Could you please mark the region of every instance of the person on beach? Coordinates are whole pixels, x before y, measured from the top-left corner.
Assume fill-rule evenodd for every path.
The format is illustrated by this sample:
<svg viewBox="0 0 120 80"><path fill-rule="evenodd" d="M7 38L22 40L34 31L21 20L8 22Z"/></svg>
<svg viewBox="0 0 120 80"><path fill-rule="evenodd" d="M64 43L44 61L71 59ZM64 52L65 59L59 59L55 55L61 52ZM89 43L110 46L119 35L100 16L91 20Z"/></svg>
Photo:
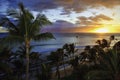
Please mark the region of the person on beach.
<svg viewBox="0 0 120 80"><path fill-rule="evenodd" d="M113 46L118 42L117 38L116 40L114 35L112 35L111 37L110 35L109 47L111 49L113 49Z"/></svg>

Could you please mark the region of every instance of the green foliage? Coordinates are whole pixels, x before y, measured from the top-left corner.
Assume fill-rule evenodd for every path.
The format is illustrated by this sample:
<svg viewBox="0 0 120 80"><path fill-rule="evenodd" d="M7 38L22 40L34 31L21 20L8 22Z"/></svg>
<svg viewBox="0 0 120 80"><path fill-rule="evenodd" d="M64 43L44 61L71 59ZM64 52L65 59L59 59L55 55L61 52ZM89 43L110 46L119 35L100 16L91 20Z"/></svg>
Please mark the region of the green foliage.
<svg viewBox="0 0 120 80"><path fill-rule="evenodd" d="M50 60L52 63L53 64L56 66L56 76L58 76L58 80L60 79L60 75L59 66L62 64L63 60L63 56L64 54L63 49L59 48L61 49L56 49L58 50L54 52L50 52L52 53L47 57L49 61Z"/></svg>
<svg viewBox="0 0 120 80"><path fill-rule="evenodd" d="M45 32L47 33L42 33L38 35L34 36L34 40L36 41L40 40L44 40L53 39L51 38L55 39L53 35L51 34L53 33Z"/></svg>
<svg viewBox="0 0 120 80"><path fill-rule="evenodd" d="M42 67L41 72L41 73L36 75L37 79L38 80L50 80L51 78L51 66L47 64L41 64L41 69Z"/></svg>
<svg viewBox="0 0 120 80"><path fill-rule="evenodd" d="M120 56L118 56L119 54L111 50L107 53L100 56L102 57L99 67L101 68L95 70L95 69L89 72L88 71L87 77L89 77L88 80L118 80L115 78L118 78L120 73Z"/></svg>
<svg viewBox="0 0 120 80"><path fill-rule="evenodd" d="M16 22L12 22L6 15L6 17L2 17L0 20L1 20L0 23L0 25L6 25L6 26L8 29L9 33L7 37L1 39L0 42L3 44L1 45L12 47L17 47L17 44L25 44L25 49L22 49L23 53L24 51L23 56L25 52L26 56L25 54L26 58L26 80L28 80L29 72L29 58L31 41L36 40L36 41L40 40L44 40L54 38L52 34L47 32L48 33L42 33L40 32L41 28L45 25L51 24L51 22L47 19L45 15L39 14L35 17L33 15L28 9L26 9L22 3L19 3L19 8L18 10L12 9L13 10L8 10L8 16L12 17L15 21L16 19ZM19 52L20 54L20 51Z"/></svg>
<svg viewBox="0 0 120 80"><path fill-rule="evenodd" d="M49 59L47 60L51 60L54 64L55 63L62 61L63 54L64 54L62 49L58 49L58 50L54 52L50 52L52 53L47 57Z"/></svg>
<svg viewBox="0 0 120 80"><path fill-rule="evenodd" d="M51 22L47 19L45 15L39 14L35 17L33 15L30 11L25 8L24 7L22 3L20 3L19 6L19 10L17 10L13 9L8 11L8 16L14 17L13 18L17 21L13 23L10 19L6 17L2 17L0 23L1 23L0 25L6 25L8 27L9 35L8 37L4 38L1 40L3 43L3 44L7 44L8 42L9 46L14 43L14 44L19 43L25 42L25 38L27 38L29 40L44 40L54 38L52 34L47 32L48 33L40 33L41 28L45 25L51 24Z"/></svg>

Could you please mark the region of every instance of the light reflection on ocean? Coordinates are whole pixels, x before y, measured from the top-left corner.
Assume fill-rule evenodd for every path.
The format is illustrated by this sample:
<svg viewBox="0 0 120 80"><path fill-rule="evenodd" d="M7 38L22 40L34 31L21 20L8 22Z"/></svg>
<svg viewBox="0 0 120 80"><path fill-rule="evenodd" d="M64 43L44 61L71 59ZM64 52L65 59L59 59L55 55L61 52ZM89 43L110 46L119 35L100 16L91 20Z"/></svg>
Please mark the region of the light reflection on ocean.
<svg viewBox="0 0 120 80"><path fill-rule="evenodd" d="M83 48L87 45L91 45L90 46L97 44L95 42L98 40L105 39L109 40L109 37L112 35L114 35L116 39L117 38L119 41L120 39L120 33L113 33L101 34L95 33L97 34L93 33L54 33L54 37L57 39L46 40L48 41L44 41L34 42L33 40L32 45L36 46L32 49L32 51L39 52L42 54L48 54L52 51L53 51L59 48L62 48L63 45L67 43L70 44L70 43L74 43L76 48L80 48L79 49ZM9 34L4 33L0 33L0 38L4 37Z"/></svg>
<svg viewBox="0 0 120 80"><path fill-rule="evenodd" d="M87 45L93 45L97 44L95 42L98 40L105 39L109 40L109 38L111 35L115 35L115 36L119 41L120 39L120 34L114 33L116 34L110 33L112 34L101 34L87 33L54 33L54 35L56 39L54 39L46 41L36 42L32 44L37 45L33 50L33 51L39 52L45 54L43 53L48 53L55 50L59 48L63 48L61 47L66 43L70 44L68 43L74 43L76 46L76 48L83 48Z"/></svg>

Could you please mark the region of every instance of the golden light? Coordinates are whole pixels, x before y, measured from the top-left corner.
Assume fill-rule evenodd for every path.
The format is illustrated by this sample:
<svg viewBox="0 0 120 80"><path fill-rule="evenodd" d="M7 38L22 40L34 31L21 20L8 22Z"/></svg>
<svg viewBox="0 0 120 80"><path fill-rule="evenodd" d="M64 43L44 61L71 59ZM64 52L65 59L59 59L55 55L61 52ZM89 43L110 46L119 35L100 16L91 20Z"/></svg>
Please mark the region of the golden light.
<svg viewBox="0 0 120 80"><path fill-rule="evenodd" d="M109 33L111 31L109 29L102 27L104 28L98 28L92 31L95 33Z"/></svg>

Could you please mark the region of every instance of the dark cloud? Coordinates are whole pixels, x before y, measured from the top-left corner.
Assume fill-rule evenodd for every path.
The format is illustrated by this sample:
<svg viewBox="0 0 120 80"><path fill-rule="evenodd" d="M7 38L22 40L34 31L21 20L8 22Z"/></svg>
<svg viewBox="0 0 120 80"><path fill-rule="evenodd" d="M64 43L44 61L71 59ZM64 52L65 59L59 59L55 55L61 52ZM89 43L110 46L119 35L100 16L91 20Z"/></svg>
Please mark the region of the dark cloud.
<svg viewBox="0 0 120 80"><path fill-rule="evenodd" d="M12 0L8 2L10 2L10 4L15 5L16 5L20 2L23 2L25 6L33 10L41 11L47 9L53 9L58 7L58 4L57 6L53 0L19 0L19 2L16 0L13 1L14 0ZM17 2L13 4L12 2L14 2L15 1Z"/></svg>
<svg viewBox="0 0 120 80"><path fill-rule="evenodd" d="M18 3L21 2L28 8L33 10L40 11L47 9L53 9L58 7L57 3L56 5L55 2L52 0L0 0L0 7L5 9L10 8L17 8L18 7Z"/></svg>
<svg viewBox="0 0 120 80"><path fill-rule="evenodd" d="M21 2L22 2L27 6L34 10L38 10L39 11L47 9L53 9L58 7L58 4L57 6L53 0L21 0Z"/></svg>
<svg viewBox="0 0 120 80"><path fill-rule="evenodd" d="M76 25L69 22L61 20L57 20L57 21L52 24L53 25L45 26L42 30L42 31L47 32L66 32L64 31L69 30L69 28L74 28L75 26Z"/></svg>
<svg viewBox="0 0 120 80"><path fill-rule="evenodd" d="M76 22L78 23L76 24L83 25L103 25L99 22L103 20L104 20L108 21L113 20L113 19L105 15L101 14L98 15L89 17L82 16L78 18L80 20Z"/></svg>
<svg viewBox="0 0 120 80"><path fill-rule="evenodd" d="M4 13L6 11L6 7L7 9L9 5L9 2L5 0L0 0L0 13Z"/></svg>
<svg viewBox="0 0 120 80"><path fill-rule="evenodd" d="M63 7L65 11L65 12L63 13L72 11L79 12L83 11L92 7L93 8L94 8L98 7L103 6L107 8L113 8L115 6L119 6L120 4L120 0L0 0L0 6L3 5L5 5L2 7L7 6L14 7L18 7L17 6L19 2L23 2L25 5L27 7L31 9L41 11L41 10L50 9L54 9L59 7ZM9 4L6 4L7 3Z"/></svg>
<svg viewBox="0 0 120 80"><path fill-rule="evenodd" d="M33 5L33 7L37 10L52 9L57 8L59 6L56 4L51 0L49 0L45 2L45 0L41 1L43 2L38 2L38 3Z"/></svg>
<svg viewBox="0 0 120 80"><path fill-rule="evenodd" d="M53 25L46 26L40 31L45 32L51 32L55 33L53 32L57 33L55 32L59 33L63 33L66 32L64 33L78 32L82 32L91 31L89 30L96 28L90 25L88 26L81 26L81 25L77 27L76 26L76 25L66 21L60 20L57 21L52 24Z"/></svg>

